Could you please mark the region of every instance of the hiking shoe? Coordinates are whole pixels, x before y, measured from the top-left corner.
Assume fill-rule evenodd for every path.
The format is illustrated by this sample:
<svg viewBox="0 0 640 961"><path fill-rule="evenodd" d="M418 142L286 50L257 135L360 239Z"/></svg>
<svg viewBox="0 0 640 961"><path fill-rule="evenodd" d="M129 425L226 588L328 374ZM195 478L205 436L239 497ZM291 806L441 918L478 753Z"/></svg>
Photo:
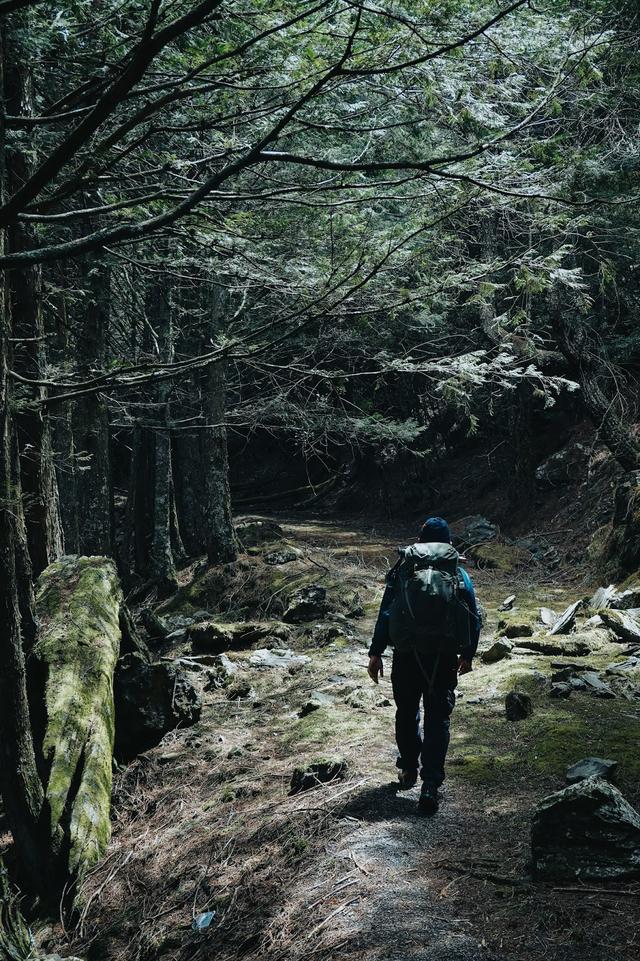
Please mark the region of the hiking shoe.
<svg viewBox="0 0 640 961"><path fill-rule="evenodd" d="M418 774L417 769L413 769L409 770L400 770L398 776L399 790L409 790L414 787L417 782L417 778Z"/></svg>
<svg viewBox="0 0 640 961"><path fill-rule="evenodd" d="M426 815L432 815L436 813L439 807L438 792L436 787L427 783L423 783L418 804L419 813Z"/></svg>

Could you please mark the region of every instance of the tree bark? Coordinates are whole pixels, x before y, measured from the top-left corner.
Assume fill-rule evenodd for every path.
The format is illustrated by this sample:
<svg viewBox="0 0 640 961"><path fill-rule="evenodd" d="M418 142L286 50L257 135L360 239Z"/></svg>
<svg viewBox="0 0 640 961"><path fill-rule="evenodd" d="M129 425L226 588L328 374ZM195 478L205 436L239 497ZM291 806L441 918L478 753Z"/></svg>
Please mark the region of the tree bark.
<svg viewBox="0 0 640 961"><path fill-rule="evenodd" d="M19 597L21 593L16 566L16 550L21 531L16 521L21 511L19 476L13 471L13 449L14 442L8 370L12 332L6 285L3 278L0 282L0 759L0 784L9 827L21 854L20 864L29 888L41 892L48 875L43 839L42 818L44 794L38 775L30 721ZM0 204L3 200L6 180L4 130L0 119ZM4 52L2 29L0 24L0 117L5 115L3 66ZM4 251L5 235L0 231L0 254Z"/></svg>
<svg viewBox="0 0 640 961"><path fill-rule="evenodd" d="M59 860L59 875L75 882L104 854L110 835L110 813L114 732L113 678L120 647L123 599L114 563L107 558L72 556L53 564L44 571L38 580L37 605L40 629L33 655L43 682L46 711L43 734L42 751L45 768L46 798L54 856Z"/></svg>
<svg viewBox="0 0 640 961"><path fill-rule="evenodd" d="M101 394L91 394L75 402L72 419L73 442L75 453L75 480L78 538L78 552L91 555L112 555L114 534L113 491L111 476L109 417L106 401ZM78 341L79 372L82 377L89 378L93 371L104 369L106 357L106 331L109 325L111 270L100 255L85 260L83 273L87 294Z"/></svg>
<svg viewBox="0 0 640 961"><path fill-rule="evenodd" d="M33 568L37 574L64 551L49 418L26 397L16 418L28 544ZM36 379L42 377L46 362L45 333L42 310L41 269L36 265L25 265L9 274L9 305L13 318L13 337L17 339L13 360L14 369L23 376ZM6 37L5 99L7 112L20 115L30 115L33 111L32 86L28 56L20 39L28 24L28 13L24 11L15 15ZM21 148L19 144L13 144L7 160L7 186L12 191L18 189L31 175L33 164L26 149ZM33 230L19 222L14 222L7 233L10 251L17 252L37 246ZM42 400L46 395L45 389L39 387L37 400Z"/></svg>
<svg viewBox="0 0 640 961"><path fill-rule="evenodd" d="M220 564L233 561L237 558L238 547L232 522L225 415L225 373L223 364L219 363L209 367L206 372L206 384L203 392L204 410L207 426L202 444L202 457L206 494L204 508L207 557L210 564Z"/></svg>

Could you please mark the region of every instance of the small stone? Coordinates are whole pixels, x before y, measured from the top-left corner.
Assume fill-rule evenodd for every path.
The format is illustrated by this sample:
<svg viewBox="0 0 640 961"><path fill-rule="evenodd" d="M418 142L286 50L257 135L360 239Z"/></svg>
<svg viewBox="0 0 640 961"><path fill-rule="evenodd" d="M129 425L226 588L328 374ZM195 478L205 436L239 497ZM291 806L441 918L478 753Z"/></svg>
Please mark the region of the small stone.
<svg viewBox="0 0 640 961"><path fill-rule="evenodd" d="M258 649L251 654L249 661L252 666L258 668L280 668L289 669L296 664L303 666L310 662L310 658L305 655L297 655L290 649L275 648L271 650L267 649Z"/></svg>
<svg viewBox="0 0 640 961"><path fill-rule="evenodd" d="M570 683L564 682L556 682L551 685L549 696L553 698L559 698L563 699L569 697L572 691L572 687Z"/></svg>
<svg viewBox="0 0 640 961"><path fill-rule="evenodd" d="M610 760L593 757L589 757L579 761L567 768L566 776L567 782L571 784L577 783L589 777L600 777L607 780L611 780L618 766L618 762L614 760Z"/></svg>
<svg viewBox="0 0 640 961"><path fill-rule="evenodd" d="M503 600L498 610L503 611L507 611L512 609L517 596L513 593Z"/></svg>
<svg viewBox="0 0 640 961"><path fill-rule="evenodd" d="M503 639L498 639L487 649L481 653L481 661L486 664L491 664L496 663L509 655L514 648L510 641Z"/></svg>
<svg viewBox="0 0 640 961"><path fill-rule="evenodd" d="M533 712L533 704L530 696L524 692L515 690L510 692L506 695L505 702L505 712L508 720L516 722L530 716Z"/></svg>
<svg viewBox="0 0 640 961"><path fill-rule="evenodd" d="M297 551L289 548L283 548L283 549L270 552L264 554L263 559L266 564L274 566L279 565L283 565L295 561L299 556Z"/></svg>
<svg viewBox="0 0 640 961"><path fill-rule="evenodd" d="M304 717L324 707L331 707L335 702L333 697L322 692L314 692L310 698L304 704L300 711L300 717Z"/></svg>
<svg viewBox="0 0 640 961"><path fill-rule="evenodd" d="M596 610L608 608L612 599L617 593L615 586L612 584L607 587L601 587L597 589L592 597L588 600L588 605L591 609Z"/></svg>
<svg viewBox="0 0 640 961"><path fill-rule="evenodd" d="M638 585L617 593L612 599L609 606L613 609L618 610L627 610L640 608L640 585Z"/></svg>

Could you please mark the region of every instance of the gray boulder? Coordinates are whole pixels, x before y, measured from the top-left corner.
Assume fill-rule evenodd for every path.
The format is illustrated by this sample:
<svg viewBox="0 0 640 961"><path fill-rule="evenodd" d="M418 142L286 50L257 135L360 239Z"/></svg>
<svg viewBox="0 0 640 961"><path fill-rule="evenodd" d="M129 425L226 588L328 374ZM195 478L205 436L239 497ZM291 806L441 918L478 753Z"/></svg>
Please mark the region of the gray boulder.
<svg viewBox="0 0 640 961"><path fill-rule="evenodd" d="M256 642L263 641L268 637L274 637L281 640L288 639L291 629L285 625L274 622L221 622L209 620L192 625L188 630L187 637L191 644L194 651L204 651L214 654L219 654L231 649L247 647Z"/></svg>
<svg viewBox="0 0 640 961"><path fill-rule="evenodd" d="M615 635L614 640L633 643L640 643L640 609L631 609L624 611L606 609L602 609L599 613L605 625L611 629Z"/></svg>
<svg viewBox="0 0 640 961"><path fill-rule="evenodd" d="M601 778L590 777L542 800L538 805L533 818L531 839L533 872L538 878L564 881L576 879L583 880L613 880L640 877L640 817L615 787Z"/></svg>
<svg viewBox="0 0 640 961"><path fill-rule="evenodd" d="M119 758L127 759L157 744L167 732L179 726L183 727L192 725L199 720L202 705L200 697L196 689L179 667L172 663L148 663L139 654L129 654L119 661L114 681L115 721L115 753Z"/></svg>
<svg viewBox="0 0 640 961"><path fill-rule="evenodd" d="M513 644L508 640L502 638L497 640L487 649L480 654L481 660L484 664L491 664L496 663L509 655L513 649Z"/></svg>
<svg viewBox="0 0 640 961"><path fill-rule="evenodd" d="M568 768L566 774L566 779L569 784L574 784L584 780L590 777L599 777L607 780L611 780L618 766L618 762L613 760L603 759L595 757L588 757L577 762Z"/></svg>
<svg viewBox="0 0 640 961"><path fill-rule="evenodd" d="M481 515L471 515L454 522L451 526L452 535L455 544L464 547L487 542L495 539L498 535L499 531L497 526Z"/></svg>
<svg viewBox="0 0 640 961"><path fill-rule="evenodd" d="M553 698L563 699L568 698L571 694L573 689L571 683L564 681L553 682L548 695Z"/></svg>
<svg viewBox="0 0 640 961"><path fill-rule="evenodd" d="M587 452L587 448L582 443L573 443L552 454L536 468L535 474L536 482L542 487L551 488L568 484L576 476L576 472Z"/></svg>
<svg viewBox="0 0 640 961"><path fill-rule="evenodd" d="M302 707L299 713L300 717L304 717L322 708L334 706L335 698L327 693L317 691L312 694Z"/></svg>
<svg viewBox="0 0 640 961"><path fill-rule="evenodd" d="M530 696L524 692L515 690L510 692L506 695L505 702L505 713L508 720L515 722L529 717L533 712L533 704Z"/></svg>
<svg viewBox="0 0 640 961"><path fill-rule="evenodd" d="M282 619L288 623L301 623L314 620L319 620L325 617L329 610L326 589L320 585L312 585L300 589L291 595L287 608Z"/></svg>
<svg viewBox="0 0 640 961"><path fill-rule="evenodd" d="M543 638L538 639L522 639L518 641L519 648L550 656L558 656L579 657L588 656L591 652L591 647L584 640L576 638L554 641Z"/></svg>
<svg viewBox="0 0 640 961"><path fill-rule="evenodd" d="M582 606L583 600L578 600L566 608L564 612L560 615L549 631L549 635L553 636L559 634L568 633L573 627L575 623L576 613L578 609Z"/></svg>
<svg viewBox="0 0 640 961"><path fill-rule="evenodd" d="M543 625L549 628L553 627L559 615L553 610L547 607L541 607L539 613L540 620Z"/></svg>
<svg viewBox="0 0 640 961"><path fill-rule="evenodd" d="M609 606L615 610L627 610L640 608L640 584L633 587L617 593L612 599Z"/></svg>

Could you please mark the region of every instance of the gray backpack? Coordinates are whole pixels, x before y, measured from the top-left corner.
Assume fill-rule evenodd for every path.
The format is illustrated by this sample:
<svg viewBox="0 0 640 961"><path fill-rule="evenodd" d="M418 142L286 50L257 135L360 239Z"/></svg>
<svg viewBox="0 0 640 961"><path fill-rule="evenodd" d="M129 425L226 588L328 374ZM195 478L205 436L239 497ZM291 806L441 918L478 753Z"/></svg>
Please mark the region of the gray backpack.
<svg viewBox="0 0 640 961"><path fill-rule="evenodd" d="M395 574L395 596L389 611L389 634L392 645L402 648L408 648L425 653L447 650L457 653L467 637L461 637L461 611L468 613L459 596L465 585L458 568L459 554L452 545L438 542L428 543L417 543L399 550L401 559Z"/></svg>

